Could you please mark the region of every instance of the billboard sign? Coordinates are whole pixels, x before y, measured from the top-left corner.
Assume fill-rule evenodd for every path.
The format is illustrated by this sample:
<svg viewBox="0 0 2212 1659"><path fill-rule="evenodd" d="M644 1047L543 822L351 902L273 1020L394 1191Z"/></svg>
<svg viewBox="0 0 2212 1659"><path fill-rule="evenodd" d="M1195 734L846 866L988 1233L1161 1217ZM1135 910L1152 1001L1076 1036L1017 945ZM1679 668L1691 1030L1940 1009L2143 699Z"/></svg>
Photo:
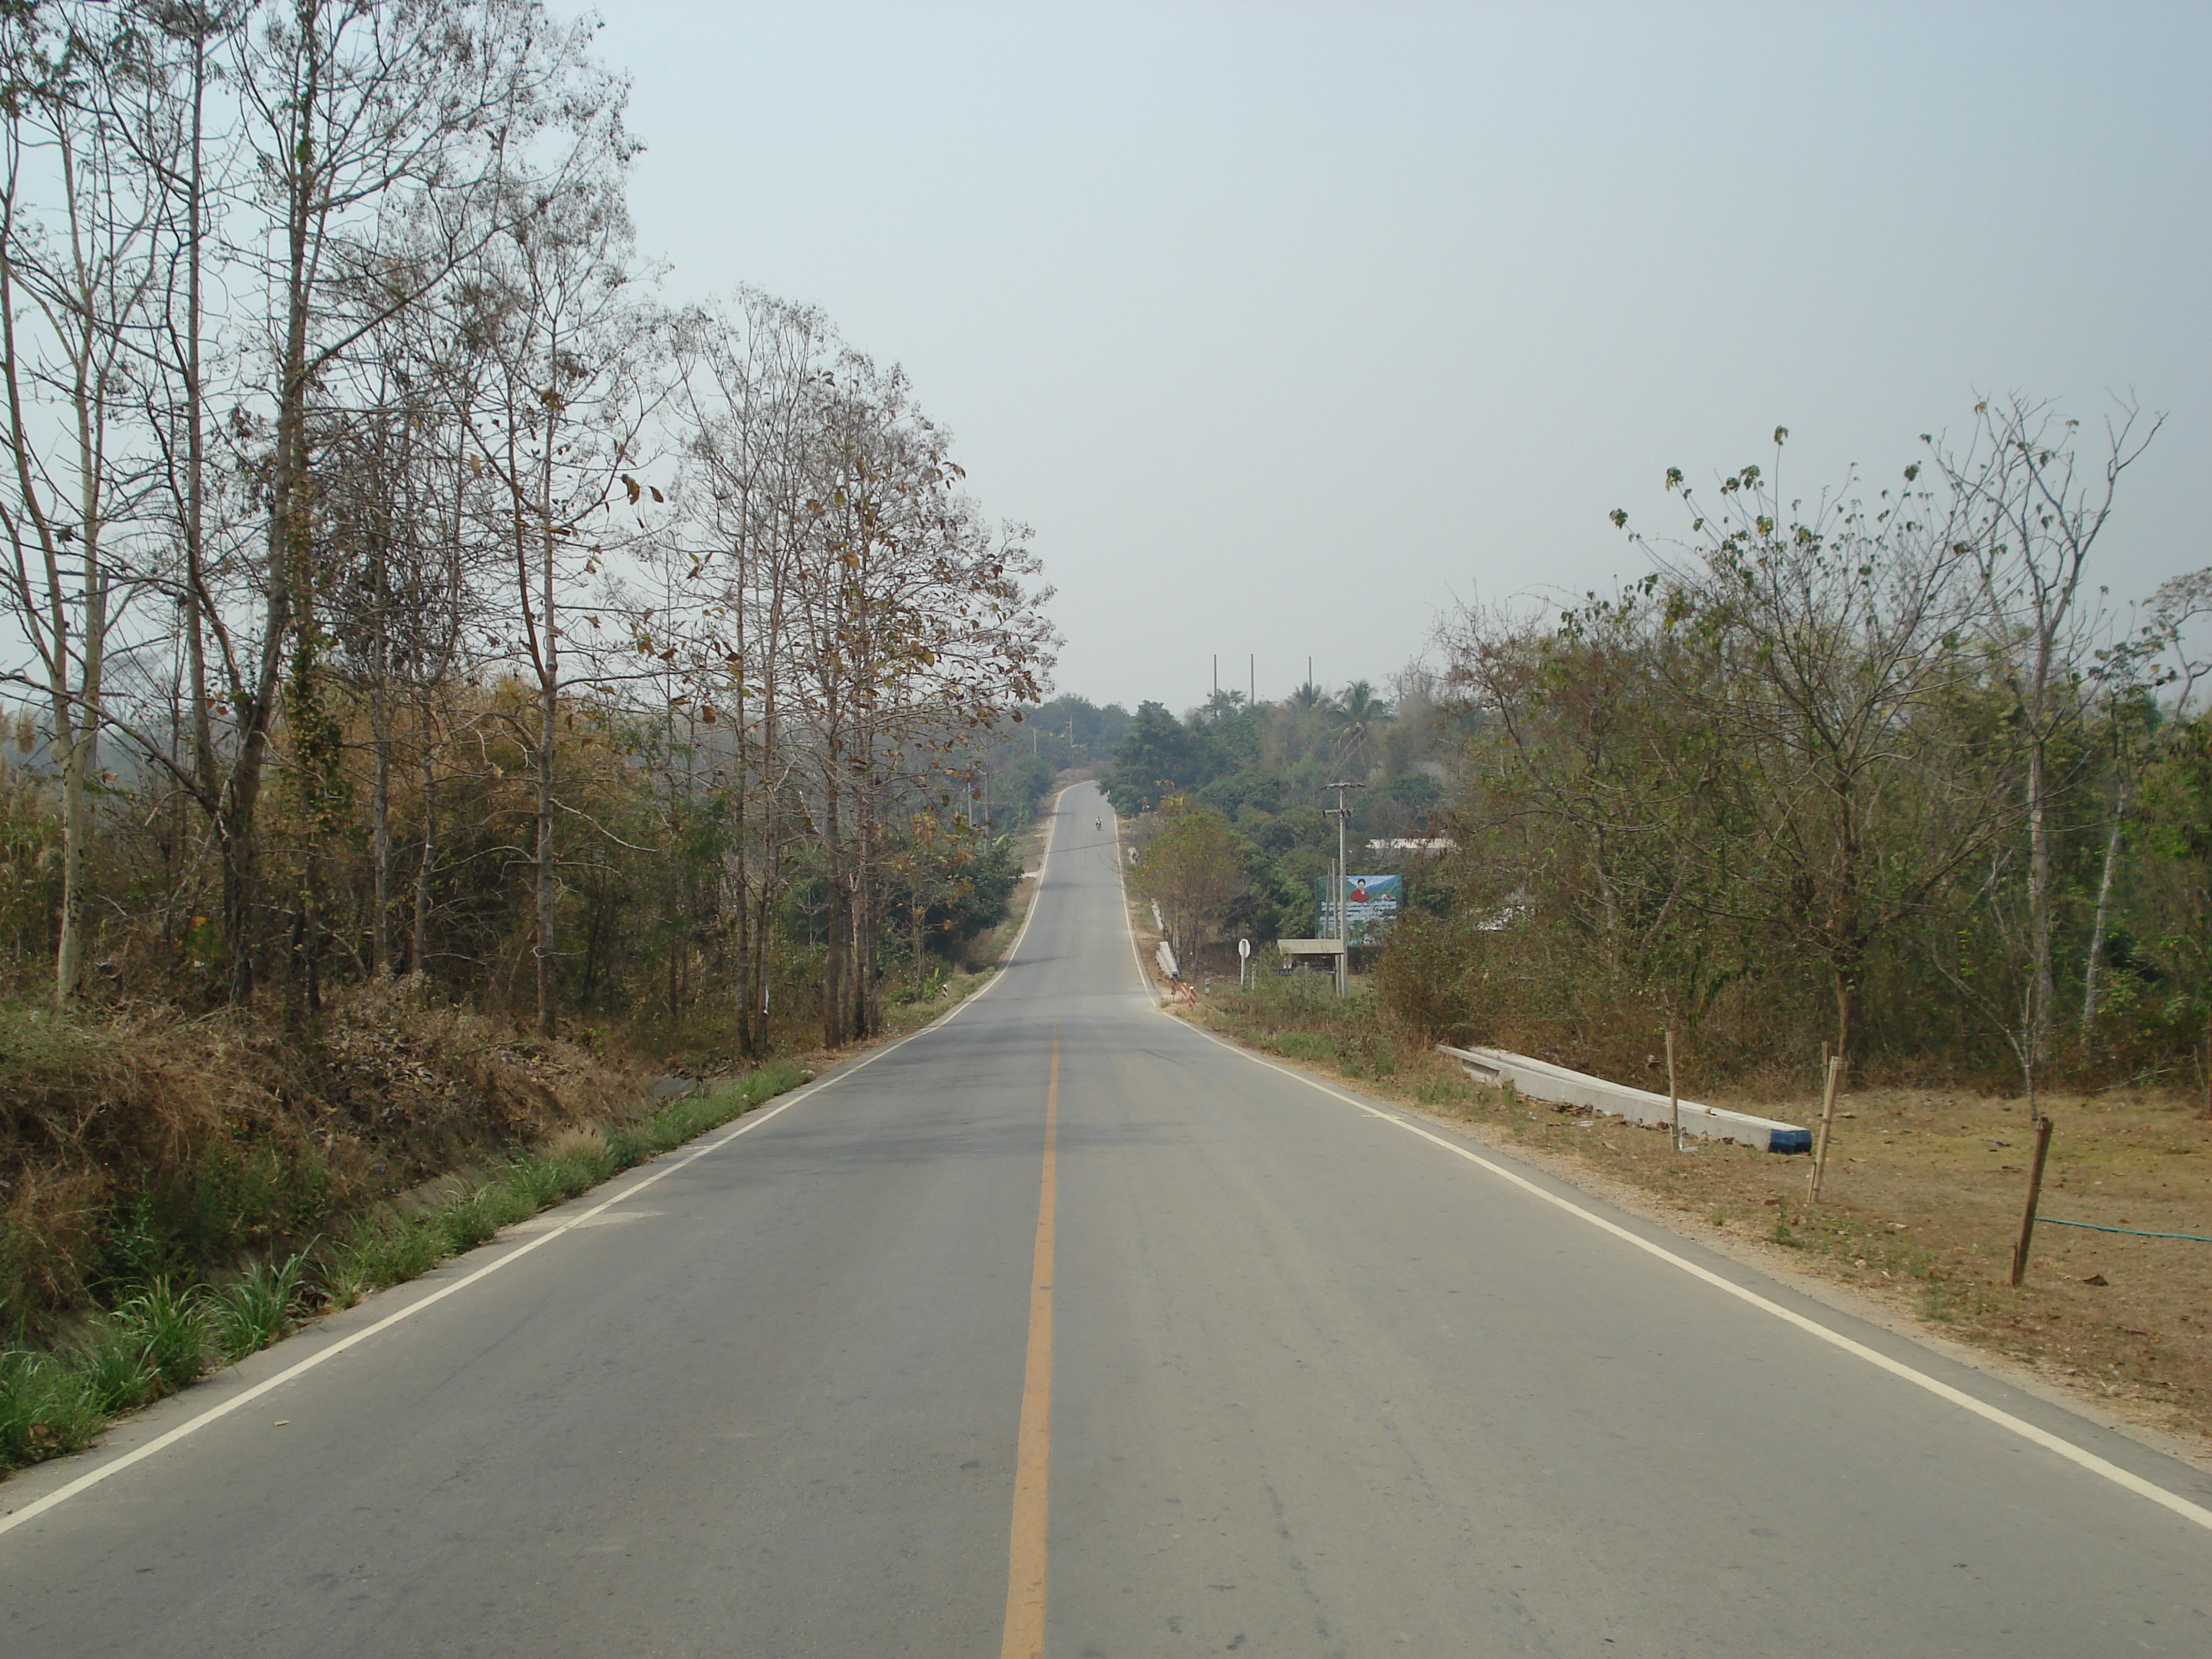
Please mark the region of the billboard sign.
<svg viewBox="0 0 2212 1659"><path fill-rule="evenodd" d="M1345 879L1344 913L1348 926L1345 937L1354 946L1378 943L1388 926L1399 914L1404 895L1402 874L1354 875ZM1328 880L1317 882L1321 936L1336 937L1337 908L1328 895Z"/></svg>

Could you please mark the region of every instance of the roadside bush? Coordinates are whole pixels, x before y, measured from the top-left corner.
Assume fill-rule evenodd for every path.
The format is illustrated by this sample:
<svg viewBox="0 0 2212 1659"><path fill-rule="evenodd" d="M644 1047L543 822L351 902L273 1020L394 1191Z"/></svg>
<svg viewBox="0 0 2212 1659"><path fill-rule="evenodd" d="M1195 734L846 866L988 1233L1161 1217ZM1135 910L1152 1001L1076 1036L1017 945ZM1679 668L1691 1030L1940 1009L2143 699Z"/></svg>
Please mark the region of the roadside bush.
<svg viewBox="0 0 2212 1659"><path fill-rule="evenodd" d="M304 1251L280 1264L257 1261L240 1279L208 1295L208 1304L214 1346L223 1362L235 1362L279 1340L293 1328L299 1284L306 1257Z"/></svg>
<svg viewBox="0 0 2212 1659"><path fill-rule="evenodd" d="M635 1071L573 1044L520 1035L507 1023L434 1003L428 981L416 978L351 987L328 1000L315 1031L302 1035L258 1013L229 1011L198 1018L141 1004L62 1016L26 1003L0 1004L0 1340L52 1338L74 1316L106 1306L155 1280L189 1284L244 1257L285 1254L340 1221L439 1172L591 1122L638 1114L643 1104Z"/></svg>
<svg viewBox="0 0 2212 1659"><path fill-rule="evenodd" d="M1450 925L1416 909L1399 918L1370 975L1389 1018L1414 1040L1425 1046L1444 1041L1463 1043L1473 1039L1478 1024L1472 988L1475 973L1474 953Z"/></svg>

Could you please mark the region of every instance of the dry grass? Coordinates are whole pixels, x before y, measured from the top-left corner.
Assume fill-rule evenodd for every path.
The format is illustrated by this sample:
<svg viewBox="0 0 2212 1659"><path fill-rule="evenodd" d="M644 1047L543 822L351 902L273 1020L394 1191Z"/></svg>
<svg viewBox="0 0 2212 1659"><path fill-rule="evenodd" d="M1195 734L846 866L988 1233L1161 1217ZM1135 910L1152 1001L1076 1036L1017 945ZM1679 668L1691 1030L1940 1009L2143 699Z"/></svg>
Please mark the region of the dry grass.
<svg viewBox="0 0 2212 1659"><path fill-rule="evenodd" d="M137 1006L63 1020L36 1008L0 1008L0 1334L46 1329L53 1320L158 1278L204 1275L247 1255L292 1249L337 1218L454 1168L579 1125L631 1121L648 1110L636 1073L569 1044L518 1036L511 1024L434 1004L418 981L360 986L332 999L308 1032L231 1012L193 1018L161 1006Z"/></svg>
<svg viewBox="0 0 2212 1659"><path fill-rule="evenodd" d="M1870 1223L1925 1254L1917 1310L1958 1336L2064 1377L2084 1393L2139 1401L2156 1417L2203 1433L2212 1432L2212 1244L2111 1234L2043 1223L2037 1230L2026 1284L2016 1292L2006 1282L2023 1205L2032 1140L2025 1101L1958 1093L1882 1091L1850 1095L1840 1105L1821 1206L1807 1212L1798 1181L1768 1174L1755 1182L1800 1237L1788 1242L1822 1252L1831 1267L1874 1289L1878 1267L1855 1266L1850 1239ZM2212 1129L2184 1099L2117 1091L2047 1104L2057 1123L2039 1212L2047 1217L2212 1237ZM1760 1103L1765 1113L1808 1122L1819 1106L1809 1096ZM1844 1224L1832 1243L1824 1229Z"/></svg>
<svg viewBox="0 0 2212 1659"><path fill-rule="evenodd" d="M1790 1267L1854 1287L1912 1322L1995 1353L2116 1413L2212 1449L2212 1244L2039 1226L2025 1285L2007 1284L2033 1143L2023 1102L1967 1093L1887 1089L1850 1093L1841 1102L1821 1204L1807 1204L1808 1161L1724 1145L1675 1153L1663 1133L1477 1087L1448 1059L1378 1032L1372 1010L1270 984L1251 997L1224 990L1204 1000L1194 1016L1210 1027L1323 1073L1353 1078L1362 1089L1455 1120L1496 1143L1529 1150L1686 1228L1771 1254ZM2045 1100L2057 1122L2040 1211L2048 1217L2212 1237L2212 1128L2185 1098L2125 1091ZM1809 1125L1820 1109L1809 1077L1803 1093L1717 1094L1711 1102Z"/></svg>
<svg viewBox="0 0 2212 1659"><path fill-rule="evenodd" d="M557 1132L546 1141L540 1152L544 1158L555 1162L603 1159L608 1152L605 1129L595 1124L569 1126Z"/></svg>

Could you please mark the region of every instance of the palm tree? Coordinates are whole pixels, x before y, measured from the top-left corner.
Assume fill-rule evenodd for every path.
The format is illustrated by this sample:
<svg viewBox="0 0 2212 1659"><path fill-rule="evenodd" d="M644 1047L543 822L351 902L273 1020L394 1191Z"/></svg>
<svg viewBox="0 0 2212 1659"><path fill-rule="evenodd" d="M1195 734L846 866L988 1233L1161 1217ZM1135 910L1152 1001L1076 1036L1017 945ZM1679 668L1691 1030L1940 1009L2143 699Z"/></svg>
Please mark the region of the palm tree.
<svg viewBox="0 0 2212 1659"><path fill-rule="evenodd" d="M1374 765L1375 739L1381 726L1390 718L1391 708L1389 702L1378 696L1370 683L1360 679L1348 684L1332 705L1333 721L1339 733L1335 753L1339 764L1358 767L1363 774Z"/></svg>

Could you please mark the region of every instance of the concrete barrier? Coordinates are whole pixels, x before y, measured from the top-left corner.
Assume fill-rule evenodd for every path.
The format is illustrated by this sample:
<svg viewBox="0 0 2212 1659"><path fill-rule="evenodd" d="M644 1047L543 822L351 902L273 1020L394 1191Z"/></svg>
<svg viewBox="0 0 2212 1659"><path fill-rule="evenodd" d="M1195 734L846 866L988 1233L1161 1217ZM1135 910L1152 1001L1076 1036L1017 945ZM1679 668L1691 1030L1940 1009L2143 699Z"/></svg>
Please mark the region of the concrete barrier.
<svg viewBox="0 0 2212 1659"><path fill-rule="evenodd" d="M1668 1127L1670 1105L1666 1096L1612 1082L1507 1051L1482 1048L1463 1049L1439 1044L1439 1051L1457 1060L1474 1079L1496 1087L1511 1082L1518 1093L1531 1099L1582 1107L1648 1126ZM1680 1127L1685 1136L1747 1145L1780 1153L1810 1152L1813 1135L1807 1128L1686 1100L1679 1102Z"/></svg>

